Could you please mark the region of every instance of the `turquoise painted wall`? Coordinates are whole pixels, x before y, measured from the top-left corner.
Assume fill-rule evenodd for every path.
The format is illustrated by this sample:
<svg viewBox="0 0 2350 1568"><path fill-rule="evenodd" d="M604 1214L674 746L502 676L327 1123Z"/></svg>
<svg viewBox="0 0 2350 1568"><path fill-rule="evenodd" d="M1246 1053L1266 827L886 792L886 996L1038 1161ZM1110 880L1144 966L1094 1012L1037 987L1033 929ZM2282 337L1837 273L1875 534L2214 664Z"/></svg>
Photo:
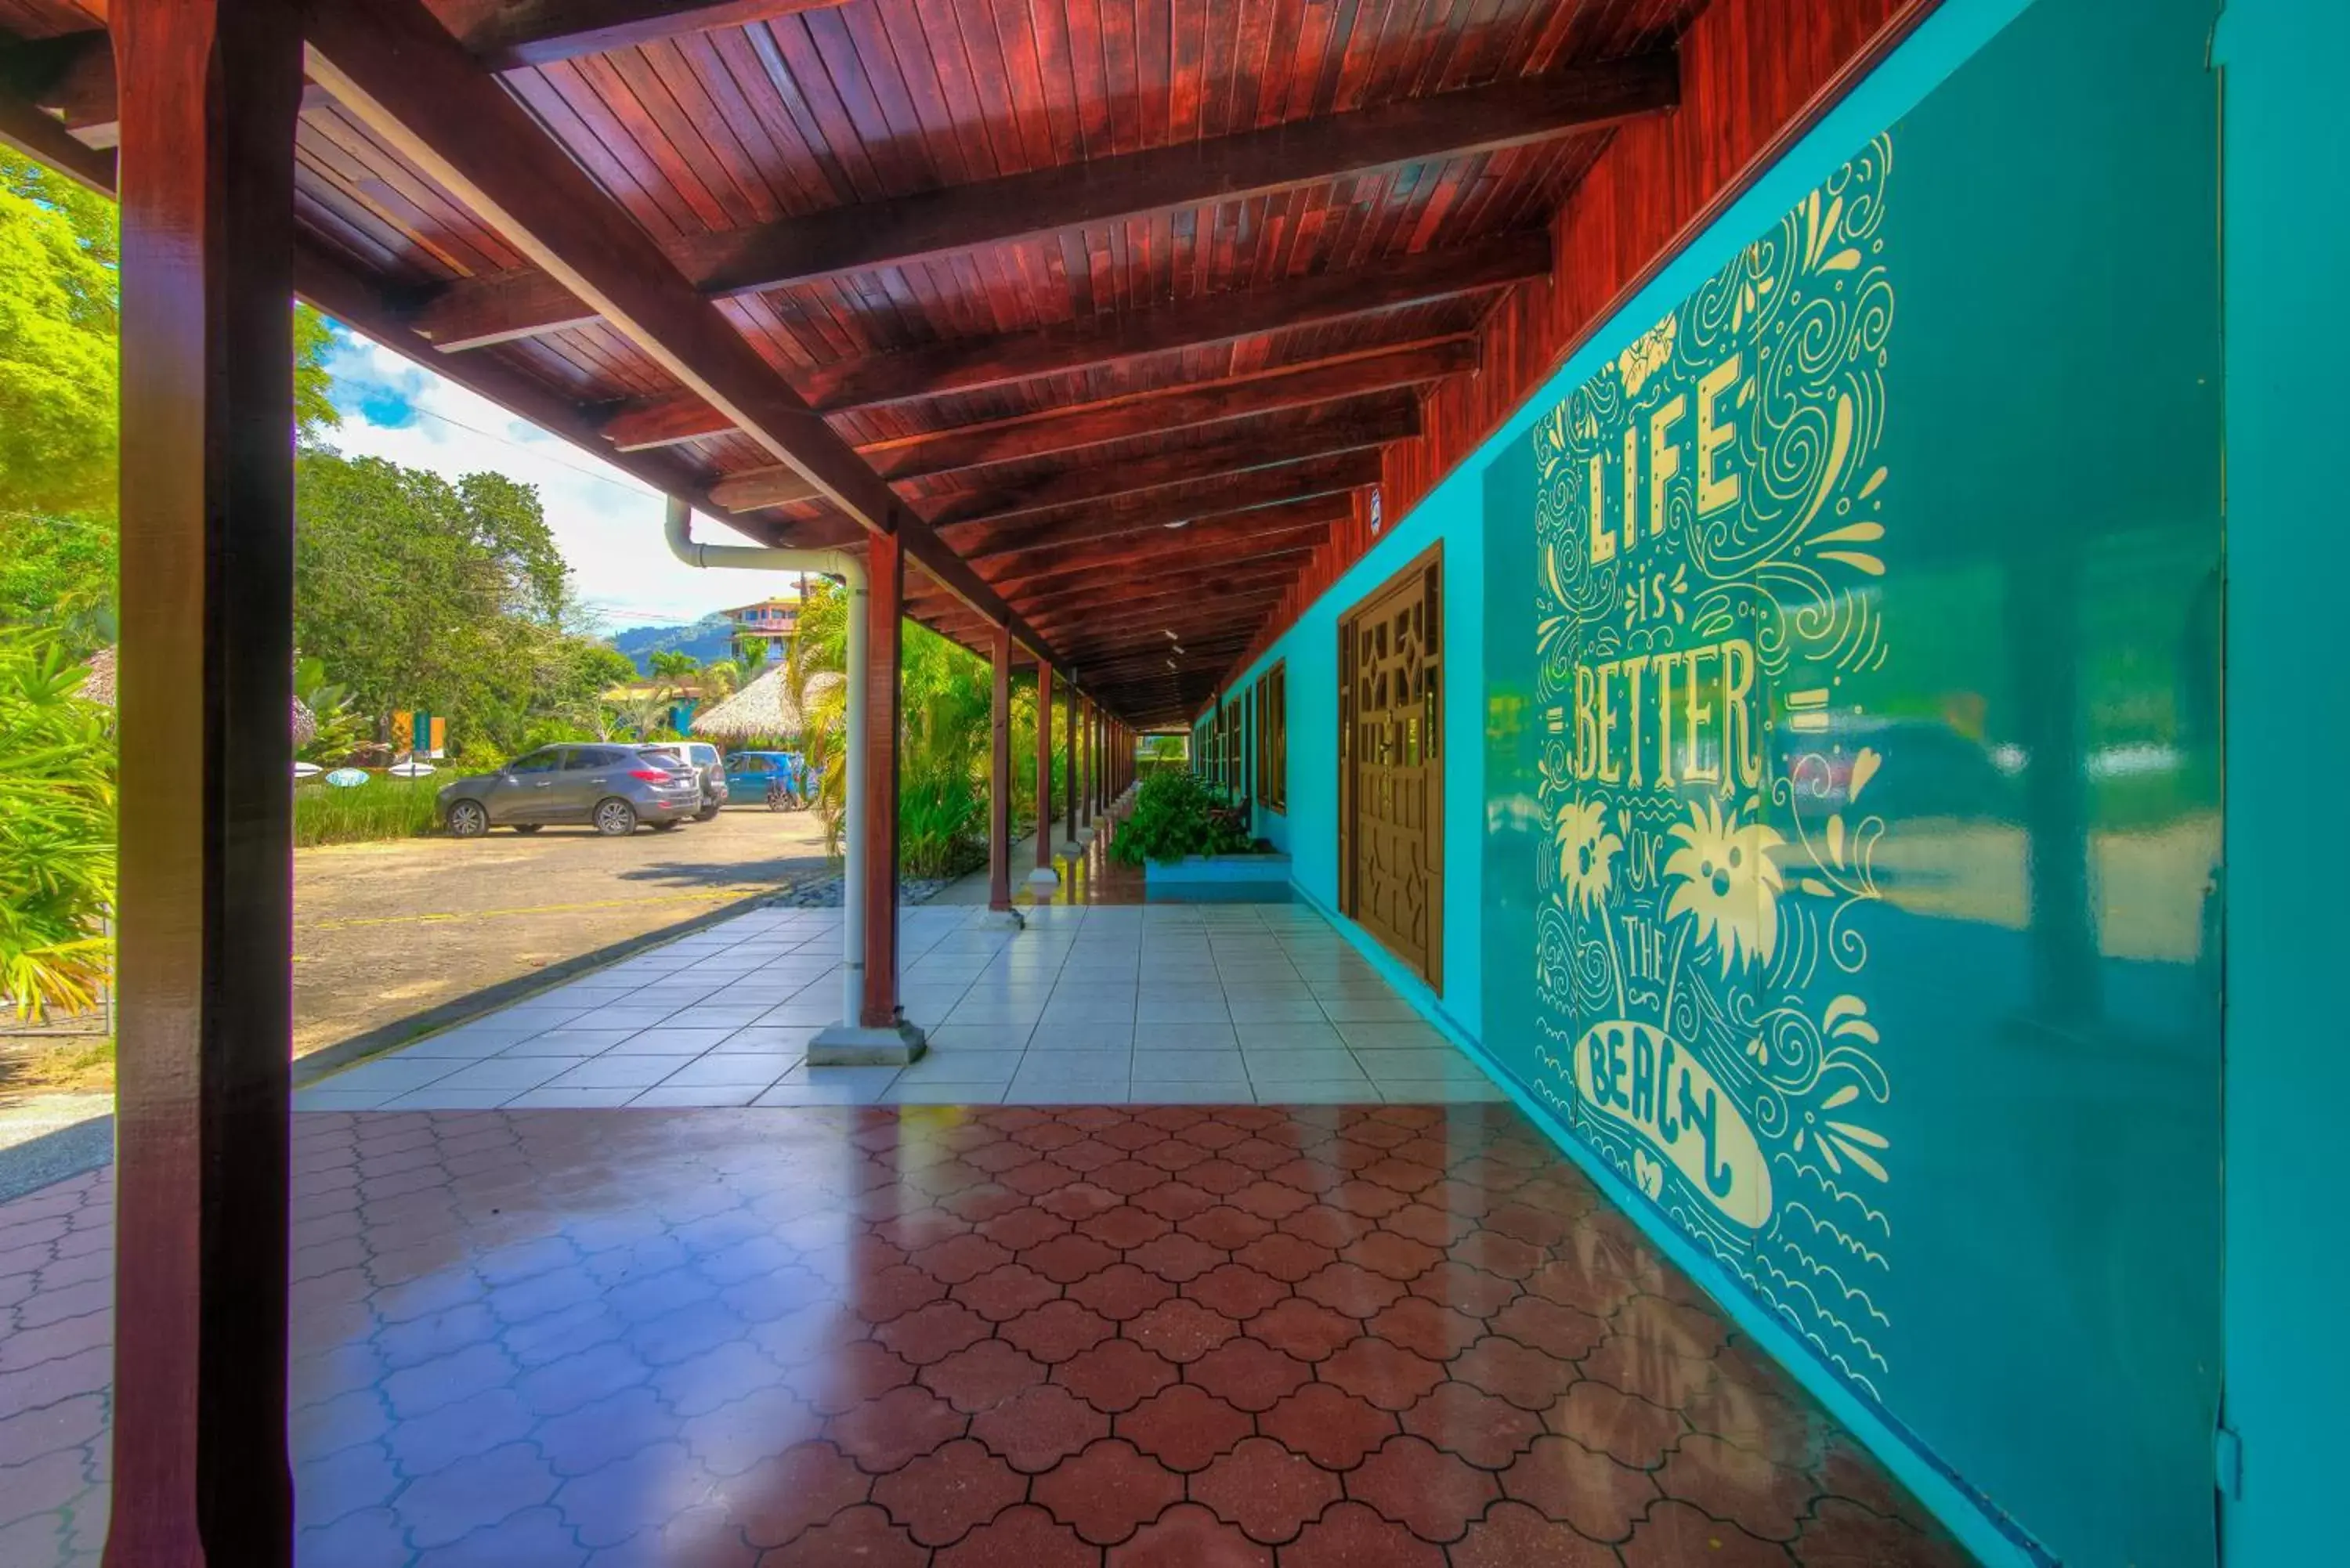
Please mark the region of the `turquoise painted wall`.
<svg viewBox="0 0 2350 1568"><path fill-rule="evenodd" d="M2203 67L2211 0L2158 0L2121 12L2085 0L1950 0L1687 252L1234 682L1239 691L1275 659L1290 665L1290 812L1260 826L1292 852L1300 890L1327 909L1336 901L1336 622L1431 541L1444 544L1449 597L1446 991L1422 1002L1538 1112L1518 986L1511 851L1486 868L1488 832L1509 838L1531 797L1505 775L1526 758L1485 742L1523 716L1461 701L1462 692L1509 695L1485 649L1532 645L1532 605L1513 587L1532 572L1495 556L1487 604L1487 490L1530 459L1529 430L1879 133L1918 108L1948 79L1990 149L1972 169L1955 150L1939 171L1977 208L1914 231L1914 266L1945 271L1932 299L2031 289L2048 267L2079 292L2068 317L2039 299L2012 314L2028 337L1982 331L1946 392L1965 392L2054 494L2087 497L2115 474L2086 532L2138 531L2166 549L2041 552L2063 517L2019 523L1991 466L1967 466L1959 425L1931 505L1944 524L1973 506L2036 567L1989 594L1960 547L1909 570L1939 585L1910 619L1944 665L2020 628L2071 648L2083 726L1998 740L2097 744L2128 757L2168 751L2189 808L2116 805L2106 784L2070 790L2071 831L2094 836L2108 805L2117 814L2099 853L2151 854L2157 868L2135 897L2165 933L2158 940L2093 927L2071 965L2073 997L2032 992L2031 965L1944 911L1922 940L1881 931L1910 969L1885 1019L1908 1035L1900 1139L1917 1224L1905 1259L1925 1310L1888 1339L1915 1376L1883 1401L1853 1381L1716 1272L1716 1293L1989 1561L2207 1563L2212 1556L2209 1442L2219 1355L2216 991L2199 883L2207 874L2217 684L2181 671L2208 660L2215 623L2217 376L2212 80ZM1939 1014L1985 965L2017 971L2022 1038L1947 1025ZM1565 1145L1700 1280L1713 1270L1710 1254L1565 1132ZM2033 679L2021 664L1979 681L1987 707L2014 702ZM2086 999L2097 1022L2028 1038L2034 1010L2063 1013ZM2156 737L2125 691L2135 678L2168 688ZM2005 269L1991 280L1963 276L1966 245ZM2016 73L1967 104L1968 76ZM1492 548L1523 550L1526 538L1503 527Z"/></svg>
<svg viewBox="0 0 2350 1568"><path fill-rule="evenodd" d="M2241 1495L2223 1509L2225 1561L2262 1568L2343 1559L2338 1508L2349 1449L2336 1416L2350 1406L2350 1360L2341 1349L2341 1303L2350 1297L2350 1265L2334 1181L2343 1106L2350 1101L2350 1052L2328 989L2350 932L2327 833L2312 822L2313 784L2350 772L2350 699L2336 670L2350 554L2341 476L2350 453L2329 382L2350 351L2342 291L2350 279L2350 129L2340 110L2342 62L2350 58L2350 8L2289 0L2228 0L2216 50L2226 90L2225 235L2229 480L2227 1018L2227 1424L2241 1437Z"/></svg>

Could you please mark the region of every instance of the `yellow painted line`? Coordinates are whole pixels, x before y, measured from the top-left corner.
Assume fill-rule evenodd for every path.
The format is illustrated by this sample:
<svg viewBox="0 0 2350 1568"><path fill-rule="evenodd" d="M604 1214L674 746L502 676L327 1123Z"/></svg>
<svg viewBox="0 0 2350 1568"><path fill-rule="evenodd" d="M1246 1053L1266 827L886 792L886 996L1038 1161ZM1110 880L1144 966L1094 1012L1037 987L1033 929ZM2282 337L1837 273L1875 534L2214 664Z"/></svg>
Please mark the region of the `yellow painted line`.
<svg viewBox="0 0 2350 1568"><path fill-rule="evenodd" d="M702 889L695 892L461 912L420 912L389 916L321 919L297 923L297 930L327 930L416 923L461 923L507 918L673 904L719 902L755 895L789 893L791 883L736 885Z"/></svg>

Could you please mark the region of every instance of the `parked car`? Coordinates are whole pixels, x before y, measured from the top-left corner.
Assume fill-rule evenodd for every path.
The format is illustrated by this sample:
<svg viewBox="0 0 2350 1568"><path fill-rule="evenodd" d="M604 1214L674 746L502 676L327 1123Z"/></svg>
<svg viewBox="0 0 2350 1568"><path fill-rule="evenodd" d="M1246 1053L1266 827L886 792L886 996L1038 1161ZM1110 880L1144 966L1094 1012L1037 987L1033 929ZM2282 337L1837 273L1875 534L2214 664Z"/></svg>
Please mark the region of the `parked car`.
<svg viewBox="0 0 2350 1568"><path fill-rule="evenodd" d="M671 742L652 742L638 749L664 755L691 767L702 790L702 803L696 820L707 821L715 817L730 797L728 776L718 749L711 743L686 741Z"/></svg>
<svg viewBox="0 0 2350 1568"><path fill-rule="evenodd" d="M660 831L671 830L701 810L702 787L689 765L621 743L583 743L546 746L525 755L494 773L455 780L437 792L440 821L454 837L478 837L494 826L513 826L518 833L530 834L549 824L588 824L606 836L627 836L643 822Z"/></svg>
<svg viewBox="0 0 2350 1568"><path fill-rule="evenodd" d="M744 800L764 799L770 810L795 810L803 808L814 801L822 774L807 766L801 753L794 752L745 751L729 753L724 767L734 796Z"/></svg>

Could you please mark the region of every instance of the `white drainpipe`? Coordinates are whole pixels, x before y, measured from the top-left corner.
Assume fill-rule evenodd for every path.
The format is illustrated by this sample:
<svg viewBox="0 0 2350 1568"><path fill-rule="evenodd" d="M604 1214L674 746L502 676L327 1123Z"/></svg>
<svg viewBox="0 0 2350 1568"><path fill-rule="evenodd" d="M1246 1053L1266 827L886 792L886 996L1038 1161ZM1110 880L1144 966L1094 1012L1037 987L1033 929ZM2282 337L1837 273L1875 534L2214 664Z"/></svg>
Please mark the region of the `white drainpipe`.
<svg viewBox="0 0 2350 1568"><path fill-rule="evenodd" d="M801 549L701 544L691 539L690 504L672 496L668 502L664 535L674 556L690 566L823 575L842 579L849 596L847 656L847 732L845 861L842 899L844 929L843 1027L858 1026L863 991L866 845L866 738L868 717L866 679L868 579L862 560L838 549Z"/></svg>

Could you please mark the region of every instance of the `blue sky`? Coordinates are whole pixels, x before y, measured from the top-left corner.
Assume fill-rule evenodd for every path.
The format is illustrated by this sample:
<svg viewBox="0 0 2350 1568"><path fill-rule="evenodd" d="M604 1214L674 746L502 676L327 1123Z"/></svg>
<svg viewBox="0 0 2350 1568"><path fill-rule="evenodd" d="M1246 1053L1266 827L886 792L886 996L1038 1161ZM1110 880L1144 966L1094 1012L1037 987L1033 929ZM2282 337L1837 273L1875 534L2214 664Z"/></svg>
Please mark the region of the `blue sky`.
<svg viewBox="0 0 2350 1568"><path fill-rule="evenodd" d="M375 456L456 478L472 472L495 471L537 487L549 526L573 571L577 590L610 630L688 620L759 597L766 587L749 573L697 571L673 560L661 541L662 503L655 492L583 451L510 416L493 403L338 326L329 362L343 424L327 441L348 456ZM704 519L698 528L710 535L721 525Z"/></svg>

